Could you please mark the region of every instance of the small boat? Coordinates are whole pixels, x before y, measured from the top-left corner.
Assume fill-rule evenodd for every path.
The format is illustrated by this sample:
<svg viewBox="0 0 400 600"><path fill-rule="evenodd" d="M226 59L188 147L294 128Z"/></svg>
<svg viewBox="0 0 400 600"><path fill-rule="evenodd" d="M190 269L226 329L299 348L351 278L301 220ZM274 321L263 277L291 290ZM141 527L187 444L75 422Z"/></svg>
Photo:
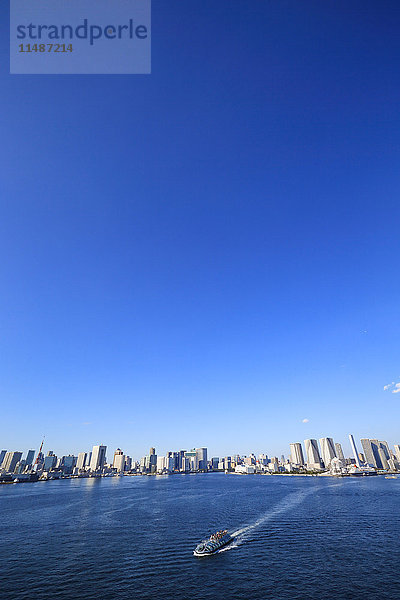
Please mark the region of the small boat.
<svg viewBox="0 0 400 600"><path fill-rule="evenodd" d="M220 549L233 541L235 539L228 533L227 529L222 531L219 531L212 535L210 537L208 540L204 541L197 545L193 553L196 556L206 556L211 555L217 553Z"/></svg>
<svg viewBox="0 0 400 600"><path fill-rule="evenodd" d="M397 479L397 476L395 475L387 475L386 474L385 479Z"/></svg>

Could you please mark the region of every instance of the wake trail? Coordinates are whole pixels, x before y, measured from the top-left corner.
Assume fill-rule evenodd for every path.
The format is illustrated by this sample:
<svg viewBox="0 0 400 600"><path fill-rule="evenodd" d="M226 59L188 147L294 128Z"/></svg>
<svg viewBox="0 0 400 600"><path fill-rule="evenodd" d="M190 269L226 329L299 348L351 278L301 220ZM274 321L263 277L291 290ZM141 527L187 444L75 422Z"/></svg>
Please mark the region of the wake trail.
<svg viewBox="0 0 400 600"><path fill-rule="evenodd" d="M252 523L244 526L237 530L232 532L231 535L236 538L234 542L228 546L219 550L221 552L236 548L240 543L246 539L248 533L269 521L274 519L281 514L286 512L292 509L304 501L307 496L318 491L314 487L305 491L292 493L287 496L280 502ZM325 487L335 487L340 485L338 482ZM322 488L318 488L319 491Z"/></svg>

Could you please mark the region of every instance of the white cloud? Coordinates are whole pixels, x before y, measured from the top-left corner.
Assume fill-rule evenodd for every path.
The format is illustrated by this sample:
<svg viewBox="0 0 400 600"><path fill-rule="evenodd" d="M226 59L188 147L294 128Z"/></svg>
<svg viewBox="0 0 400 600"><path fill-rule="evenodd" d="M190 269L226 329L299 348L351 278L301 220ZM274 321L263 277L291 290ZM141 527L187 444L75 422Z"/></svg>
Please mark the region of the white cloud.
<svg viewBox="0 0 400 600"><path fill-rule="evenodd" d="M395 383L393 380L393 382L384 386L383 389L384 391L388 391L389 390L393 393L399 393L400 391L400 381L399 383Z"/></svg>
<svg viewBox="0 0 400 600"><path fill-rule="evenodd" d="M309 421L309 419L307 418L305 418L301 421L304 423L308 423Z"/></svg>

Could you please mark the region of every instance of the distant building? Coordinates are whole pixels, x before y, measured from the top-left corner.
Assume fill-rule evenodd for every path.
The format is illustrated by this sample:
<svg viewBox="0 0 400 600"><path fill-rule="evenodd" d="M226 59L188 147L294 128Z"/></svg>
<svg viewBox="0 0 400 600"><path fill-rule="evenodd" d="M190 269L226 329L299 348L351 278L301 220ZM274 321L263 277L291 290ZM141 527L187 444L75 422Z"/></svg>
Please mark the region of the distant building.
<svg viewBox="0 0 400 600"><path fill-rule="evenodd" d="M291 444L290 445L290 454L291 462L294 464L303 466L305 464L303 452L301 443L293 443Z"/></svg>
<svg viewBox="0 0 400 600"><path fill-rule="evenodd" d="M113 468L117 470L117 472L123 472L125 468L125 456L122 450L118 448L115 452L114 455L113 464Z"/></svg>
<svg viewBox="0 0 400 600"><path fill-rule="evenodd" d="M218 468L219 459L218 457L215 457L211 458L211 466L213 470L217 470Z"/></svg>
<svg viewBox="0 0 400 600"><path fill-rule="evenodd" d="M9 451L11 452L6 452L5 456L3 460L2 467L5 471L10 473L14 473L15 470L18 462L21 460L22 456L22 452L15 452Z"/></svg>
<svg viewBox="0 0 400 600"><path fill-rule="evenodd" d="M55 467L57 463L57 458L55 455L51 454L44 458L43 470L46 471L50 471L55 468Z"/></svg>
<svg viewBox="0 0 400 600"><path fill-rule="evenodd" d="M2 468L2 464L4 459L7 452L7 450L4 450L0 451L0 468Z"/></svg>
<svg viewBox="0 0 400 600"><path fill-rule="evenodd" d="M332 438L325 437L327 438L320 438L319 442L321 450L321 455L325 468L329 468L332 459L336 457L335 446Z"/></svg>
<svg viewBox="0 0 400 600"><path fill-rule="evenodd" d="M313 470L320 470L322 467L321 463L321 459L318 447L317 440L313 439L304 440L304 442L307 458L307 465L308 469Z"/></svg>
<svg viewBox="0 0 400 600"><path fill-rule="evenodd" d="M33 462L34 462L35 450L29 450L27 453L27 455L25 461L26 462L26 466L32 466Z"/></svg>
<svg viewBox="0 0 400 600"><path fill-rule="evenodd" d="M363 448L365 459L367 463L368 464L376 468L377 468L377 464L372 445L371 440L367 438L363 438L362 440L361 438L361 444Z"/></svg>
<svg viewBox="0 0 400 600"><path fill-rule="evenodd" d="M196 453L198 465L198 469L201 470L207 470L207 448L198 448L197 450L196 448Z"/></svg>
<svg viewBox="0 0 400 600"><path fill-rule="evenodd" d="M82 452L78 454L76 466L78 469L79 470L83 470L87 465L87 460L88 456L86 452Z"/></svg>
<svg viewBox="0 0 400 600"><path fill-rule="evenodd" d="M77 459L74 455L70 455L66 456L62 456L61 467L64 474L72 474L73 469L76 465Z"/></svg>
<svg viewBox="0 0 400 600"><path fill-rule="evenodd" d="M339 460L344 460L344 455L342 447L340 443L335 443L335 449L337 458L341 459Z"/></svg>
<svg viewBox="0 0 400 600"><path fill-rule="evenodd" d="M397 460L400 464L400 445L398 444L394 444L394 449ZM0 457L1 459L1 454Z"/></svg>
<svg viewBox="0 0 400 600"><path fill-rule="evenodd" d="M103 469L106 461L106 454L107 446L99 445L97 446L93 446L92 454L90 463L90 467L91 471L97 471Z"/></svg>

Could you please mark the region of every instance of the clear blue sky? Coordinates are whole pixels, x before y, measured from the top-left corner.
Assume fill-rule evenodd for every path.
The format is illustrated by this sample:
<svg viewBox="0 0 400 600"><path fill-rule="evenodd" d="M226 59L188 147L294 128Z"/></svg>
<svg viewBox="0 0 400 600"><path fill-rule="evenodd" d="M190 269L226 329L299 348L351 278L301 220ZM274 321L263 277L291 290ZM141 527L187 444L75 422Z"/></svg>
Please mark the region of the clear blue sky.
<svg viewBox="0 0 400 600"><path fill-rule="evenodd" d="M46 448L60 454L85 450L97 443L120 448L138 458L154 444L159 452L206 445L212 455L255 452L287 455L289 442L330 435L344 442L348 433L399 442L400 395L382 386L400 382L399 251L400 199L400 3L359 1L172 0L152 1L152 74L148 76L9 76L8 71L8 8L1 3L0 290L1 448L22 449L37 447L45 432Z"/></svg>

